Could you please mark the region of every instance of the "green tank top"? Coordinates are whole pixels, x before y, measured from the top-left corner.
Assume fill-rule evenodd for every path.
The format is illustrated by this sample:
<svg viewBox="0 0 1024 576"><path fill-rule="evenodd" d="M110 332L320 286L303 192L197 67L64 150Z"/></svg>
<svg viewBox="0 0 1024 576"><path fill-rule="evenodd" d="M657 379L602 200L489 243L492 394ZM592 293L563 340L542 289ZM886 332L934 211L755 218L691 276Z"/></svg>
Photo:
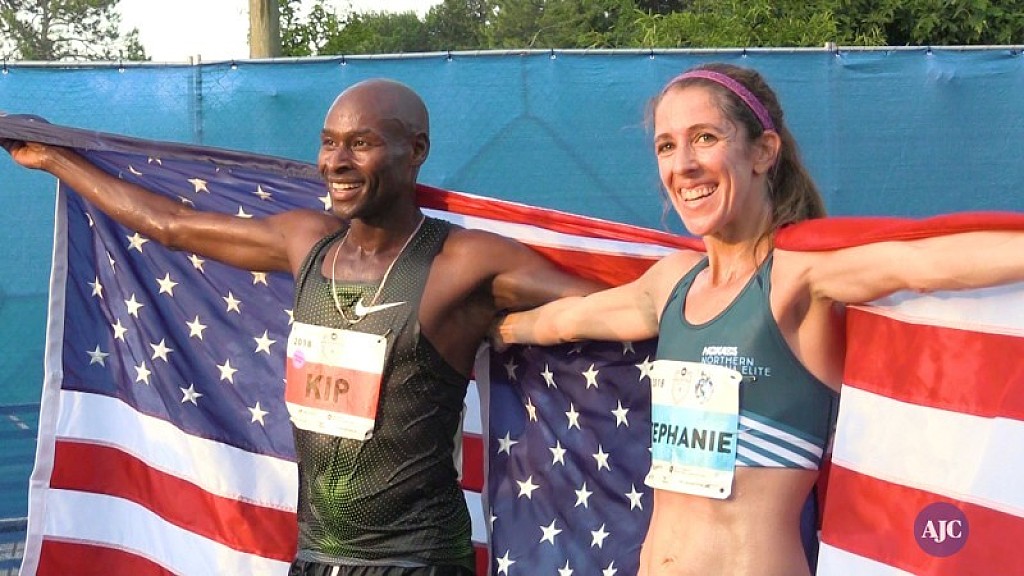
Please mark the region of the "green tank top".
<svg viewBox="0 0 1024 576"><path fill-rule="evenodd" d="M697 274L709 265L706 258L683 277L672 292L661 317L657 355L659 359L691 361L726 366L741 373L739 435L736 464L742 466L818 469L833 421L837 395L808 371L793 353L778 327L770 308L770 281L773 258L770 254L739 294L718 316L703 324L695 325L685 320L684 309L686 296Z"/></svg>
<svg viewBox="0 0 1024 576"><path fill-rule="evenodd" d="M379 303L400 302L408 303L368 315L352 326L338 312L331 294L331 282L320 273L326 248L340 237L341 233L322 239L309 253L297 279L294 316L297 322L388 335L388 348L373 437L366 441L350 440L293 428L299 468L299 559L337 564L406 566L459 565L472 569L471 521L453 460L453 456L468 380L445 362L429 342L420 334L418 319L419 304L430 268L452 225L429 217L398 260L381 291ZM359 286L336 286L359 291Z"/></svg>

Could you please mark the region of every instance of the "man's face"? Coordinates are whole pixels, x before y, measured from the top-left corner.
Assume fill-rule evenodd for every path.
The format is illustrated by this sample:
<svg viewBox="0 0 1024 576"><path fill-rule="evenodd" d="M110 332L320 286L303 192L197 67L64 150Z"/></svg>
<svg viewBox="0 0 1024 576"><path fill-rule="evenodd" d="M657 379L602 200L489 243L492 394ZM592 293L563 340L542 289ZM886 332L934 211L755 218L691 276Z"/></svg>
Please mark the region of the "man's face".
<svg viewBox="0 0 1024 576"><path fill-rule="evenodd" d="M371 90L358 90L341 95L328 112L322 132L318 160L318 168L326 183L332 202L332 213L344 219L357 218L367 220L386 217L392 205L406 194L411 199L419 167L423 160L418 144L419 135L411 133L406 124L388 103L386 98L375 97Z"/></svg>

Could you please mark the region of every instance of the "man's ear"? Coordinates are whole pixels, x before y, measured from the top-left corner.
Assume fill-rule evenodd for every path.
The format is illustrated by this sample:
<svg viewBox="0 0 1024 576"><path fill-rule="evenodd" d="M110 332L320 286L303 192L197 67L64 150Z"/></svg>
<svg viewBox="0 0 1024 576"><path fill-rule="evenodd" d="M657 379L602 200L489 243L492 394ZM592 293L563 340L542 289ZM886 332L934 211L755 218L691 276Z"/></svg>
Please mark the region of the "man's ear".
<svg viewBox="0 0 1024 576"><path fill-rule="evenodd" d="M781 137L773 130L769 130L762 133L755 143L755 148L754 169L756 174L764 174L776 164L781 151Z"/></svg>
<svg viewBox="0 0 1024 576"><path fill-rule="evenodd" d="M429 154L430 146L429 136L425 133L419 133L414 136L412 151L412 162L417 166L421 166L426 160Z"/></svg>

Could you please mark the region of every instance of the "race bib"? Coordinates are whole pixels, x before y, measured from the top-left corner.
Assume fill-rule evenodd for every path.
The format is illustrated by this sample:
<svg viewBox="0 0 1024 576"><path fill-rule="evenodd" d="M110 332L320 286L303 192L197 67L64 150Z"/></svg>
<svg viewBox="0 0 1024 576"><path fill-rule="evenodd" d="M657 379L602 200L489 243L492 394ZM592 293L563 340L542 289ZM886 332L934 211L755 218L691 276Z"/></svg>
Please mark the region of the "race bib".
<svg viewBox="0 0 1024 576"><path fill-rule="evenodd" d="M670 360L654 361L651 372L652 404L652 464L645 481L651 487L718 499L730 497L734 475L738 437L739 387L742 377L738 371L721 366Z"/></svg>
<svg viewBox="0 0 1024 576"><path fill-rule="evenodd" d="M292 422L300 429L362 441L371 438L375 421L387 346L386 338L378 335L330 328L295 322L289 337L287 349L285 400Z"/></svg>

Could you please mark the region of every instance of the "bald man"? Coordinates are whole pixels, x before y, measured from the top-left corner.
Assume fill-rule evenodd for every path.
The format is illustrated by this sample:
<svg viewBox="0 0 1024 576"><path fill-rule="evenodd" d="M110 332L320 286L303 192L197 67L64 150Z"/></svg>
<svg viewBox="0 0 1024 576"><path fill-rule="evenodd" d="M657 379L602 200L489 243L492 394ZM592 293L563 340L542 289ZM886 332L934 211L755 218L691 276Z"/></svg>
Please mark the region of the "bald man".
<svg viewBox="0 0 1024 576"><path fill-rule="evenodd" d="M332 201L332 215L299 209L262 219L244 219L196 210L110 176L70 150L33 143L9 142L4 145L19 165L52 173L120 223L172 248L197 253L247 270L288 271L296 278L295 320L289 342L286 391L299 461L299 551L289 575L318 576L460 576L474 573L470 519L452 458L474 354L500 311L530 308L562 296L586 294L600 287L561 272L529 248L496 234L462 228L425 216L416 204L416 180L430 150L428 111L419 96L401 83L378 79L357 83L340 94L327 113L317 163ZM332 382L331 387L309 386L309 382Z"/></svg>

